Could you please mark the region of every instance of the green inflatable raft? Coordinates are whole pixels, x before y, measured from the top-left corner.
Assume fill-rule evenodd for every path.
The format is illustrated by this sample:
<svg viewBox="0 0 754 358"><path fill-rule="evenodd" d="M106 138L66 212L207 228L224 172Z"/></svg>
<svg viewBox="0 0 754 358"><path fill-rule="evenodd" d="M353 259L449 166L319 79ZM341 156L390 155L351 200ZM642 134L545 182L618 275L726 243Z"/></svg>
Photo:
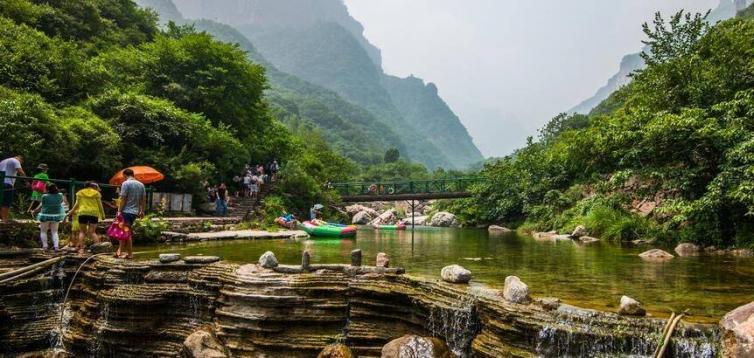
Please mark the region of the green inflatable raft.
<svg viewBox="0 0 754 358"><path fill-rule="evenodd" d="M357 229L353 226L338 226L314 223L309 221L299 224L299 228L304 231L312 237L335 238L344 238L355 237Z"/></svg>

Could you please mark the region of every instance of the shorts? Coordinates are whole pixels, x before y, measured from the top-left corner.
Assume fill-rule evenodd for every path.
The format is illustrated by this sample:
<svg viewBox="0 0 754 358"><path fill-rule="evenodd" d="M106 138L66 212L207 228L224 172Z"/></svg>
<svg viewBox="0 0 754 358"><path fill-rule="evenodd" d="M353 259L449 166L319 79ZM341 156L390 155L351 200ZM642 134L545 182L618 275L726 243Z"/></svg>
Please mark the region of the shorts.
<svg viewBox="0 0 754 358"><path fill-rule="evenodd" d="M78 217L78 221L79 225L97 224L99 220L98 217L94 216L86 215L81 215L79 216Z"/></svg>
<svg viewBox="0 0 754 358"><path fill-rule="evenodd" d="M129 226L130 227L132 227L138 217L138 215L129 213L122 213L122 214L125 224Z"/></svg>
<svg viewBox="0 0 754 358"><path fill-rule="evenodd" d="M14 186L10 184L4 183L3 191L4 189L2 203L0 203L0 206L9 208L13 205L15 191Z"/></svg>

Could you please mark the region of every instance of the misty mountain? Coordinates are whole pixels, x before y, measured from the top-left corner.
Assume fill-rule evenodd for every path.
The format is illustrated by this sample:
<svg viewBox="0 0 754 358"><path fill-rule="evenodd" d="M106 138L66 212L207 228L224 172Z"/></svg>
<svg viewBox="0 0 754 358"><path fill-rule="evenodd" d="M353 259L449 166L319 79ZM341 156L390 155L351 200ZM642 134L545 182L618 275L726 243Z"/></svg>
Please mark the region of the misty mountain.
<svg viewBox="0 0 754 358"><path fill-rule="evenodd" d="M175 0L175 4L186 18L206 18L231 25L252 43L261 56L275 69L303 81L284 81L270 71L271 81L278 94L306 96L310 93L302 91L303 86L287 87L293 82L313 84L334 92L351 104L369 112L372 127L382 127L379 131L363 127L366 116L362 112L358 118L349 118L330 100L329 111L339 112L339 119L346 122L360 121L359 126L366 130L361 136L373 137L373 141L397 147L405 157L422 163L430 167L463 168L482 159L482 155L473 143L465 128L435 91L426 92L424 86L409 86L415 93L405 90L393 93L388 90L380 62L379 51L363 37L363 27L349 15L344 4L338 0L273 1L269 0L225 0L215 1L191 0ZM412 108L412 101L397 96L406 96L410 98L426 98L427 94L434 97L414 104L430 106L426 108ZM348 129L325 125L329 132ZM453 132L434 131L435 128L456 128ZM419 115L441 113L438 117ZM450 126L447 121L456 121Z"/></svg>
<svg viewBox="0 0 754 358"><path fill-rule="evenodd" d="M628 76L632 73L645 67L644 62L639 53L635 53L624 56L621 62L618 72L609 79L606 85L597 90L595 95L583 101L566 112L570 113L576 113L587 114L619 88L632 80ZM753 0L720 0L719 6L712 10L707 19L709 23L713 24L726 19L736 16L737 12L746 8L748 4L752 4ZM662 14L666 16L669 14Z"/></svg>

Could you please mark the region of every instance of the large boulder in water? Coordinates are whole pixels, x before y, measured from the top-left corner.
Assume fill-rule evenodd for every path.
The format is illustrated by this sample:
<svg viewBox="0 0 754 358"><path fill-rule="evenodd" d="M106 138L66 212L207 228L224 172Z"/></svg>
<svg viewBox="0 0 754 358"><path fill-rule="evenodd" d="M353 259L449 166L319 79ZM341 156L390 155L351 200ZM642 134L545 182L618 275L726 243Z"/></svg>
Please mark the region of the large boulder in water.
<svg viewBox="0 0 754 358"><path fill-rule="evenodd" d="M472 276L471 272L460 265L455 264L444 267L441 271L441 277L444 281L452 283L467 283L471 280Z"/></svg>
<svg viewBox="0 0 754 358"><path fill-rule="evenodd" d="M508 276L505 280L503 292L503 298L507 301L514 303L522 304L526 304L530 302L529 291L528 286L523 282L516 276Z"/></svg>
<svg viewBox="0 0 754 358"><path fill-rule="evenodd" d="M589 234L584 225L578 225L574 230L571 235L574 238L580 238Z"/></svg>
<svg viewBox="0 0 754 358"><path fill-rule="evenodd" d="M687 256L695 256L699 255L700 251L700 247L694 244L690 243L682 243L678 245L677 245L674 250L678 255L682 257Z"/></svg>
<svg viewBox="0 0 754 358"><path fill-rule="evenodd" d="M618 313L622 315L637 316L643 316L647 313L640 302L630 297L624 295L621 297L619 311Z"/></svg>
<svg viewBox="0 0 754 358"><path fill-rule="evenodd" d="M446 212L438 212L432 217L431 222L431 226L436 227L459 227L459 222L453 213Z"/></svg>
<svg viewBox="0 0 754 358"><path fill-rule="evenodd" d="M377 211L373 208L358 204L354 204L346 207L346 211L349 215L353 216L361 212L367 211L366 212L373 217L375 217L379 215Z"/></svg>
<svg viewBox="0 0 754 358"><path fill-rule="evenodd" d="M512 230L506 227L499 226L495 225L492 225L488 227L488 232L491 234L504 234L512 232Z"/></svg>
<svg viewBox="0 0 754 358"><path fill-rule="evenodd" d="M201 329L191 334L184 340L182 350L180 356L192 358L224 358L228 357L225 348L219 340L209 331L209 330Z"/></svg>
<svg viewBox="0 0 754 358"><path fill-rule="evenodd" d="M389 209L370 222L369 224L372 225L395 224L397 220L396 211L395 209Z"/></svg>
<svg viewBox="0 0 754 358"><path fill-rule="evenodd" d="M743 306L739 307L728 313L721 319L720 326L723 330L722 339L723 357L754 357L754 301Z"/></svg>
<svg viewBox="0 0 754 358"><path fill-rule="evenodd" d="M327 346L318 354L317 358L351 358L355 357L349 347L341 343L331 344Z"/></svg>
<svg viewBox="0 0 754 358"><path fill-rule="evenodd" d="M406 335L388 342L382 349L381 358L449 358L453 357L446 343L437 338L431 337L422 337L414 335Z"/></svg>
<svg viewBox="0 0 754 358"><path fill-rule="evenodd" d="M672 254L660 249L653 249L644 252L638 255L644 260L659 262L668 261L674 258Z"/></svg>
<svg viewBox="0 0 754 358"><path fill-rule="evenodd" d="M372 212L364 210L355 214L352 219L352 224L359 225L365 225L375 218L376 214L377 213L373 214Z"/></svg>

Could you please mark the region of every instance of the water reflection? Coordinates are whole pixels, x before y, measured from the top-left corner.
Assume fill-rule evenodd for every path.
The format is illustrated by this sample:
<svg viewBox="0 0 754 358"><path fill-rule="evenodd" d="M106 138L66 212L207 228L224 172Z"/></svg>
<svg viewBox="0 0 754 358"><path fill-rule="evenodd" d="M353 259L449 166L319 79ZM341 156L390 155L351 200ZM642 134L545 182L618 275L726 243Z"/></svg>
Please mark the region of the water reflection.
<svg viewBox="0 0 754 358"><path fill-rule="evenodd" d="M642 261L637 255L643 250L639 248L626 248L599 242L587 245L576 244L569 241L537 241L531 238L512 234L489 236L485 230L430 229L417 231L412 240L411 231L384 231L360 230L355 239L255 240L224 242L210 242L162 247L160 251L179 251L185 255L194 254L217 255L234 262L255 262L262 253L269 250L274 252L282 264L300 264L302 251L308 250L313 263L349 263L351 249L362 249L365 265L373 265L378 252L388 253L392 265L405 267L409 274L437 278L443 266L456 263L472 270L475 281L501 289L506 275L517 275L528 284L534 295L560 297L565 302L581 306L606 310L615 310L621 295L629 295L643 302L650 313L661 316L669 314L670 310L680 311L689 308L697 321L714 321L727 311L750 301L754 290L754 259L704 256L683 258L678 257L667 263L653 263ZM154 253L140 256L144 258L156 257Z"/></svg>

